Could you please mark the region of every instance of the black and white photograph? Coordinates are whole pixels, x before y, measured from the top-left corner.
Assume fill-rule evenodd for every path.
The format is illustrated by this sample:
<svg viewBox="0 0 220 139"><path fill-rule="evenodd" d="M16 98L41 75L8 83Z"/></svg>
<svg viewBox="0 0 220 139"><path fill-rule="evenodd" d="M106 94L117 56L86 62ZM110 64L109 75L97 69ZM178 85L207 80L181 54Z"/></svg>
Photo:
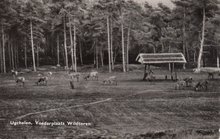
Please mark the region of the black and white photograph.
<svg viewBox="0 0 220 139"><path fill-rule="evenodd" d="M220 0L0 0L0 139L220 139L220 4Z"/></svg>

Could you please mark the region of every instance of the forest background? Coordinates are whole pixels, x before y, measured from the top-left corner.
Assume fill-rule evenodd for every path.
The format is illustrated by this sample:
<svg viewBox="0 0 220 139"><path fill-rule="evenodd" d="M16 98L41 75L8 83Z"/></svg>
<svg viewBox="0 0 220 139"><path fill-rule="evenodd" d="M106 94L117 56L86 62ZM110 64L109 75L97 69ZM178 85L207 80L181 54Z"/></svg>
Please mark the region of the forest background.
<svg viewBox="0 0 220 139"><path fill-rule="evenodd" d="M130 0L0 0L0 72L5 73L13 69L26 68L30 68L35 72L39 66L48 65L60 66L76 71L78 66L93 64L97 69L106 65L110 73L114 70L115 64L121 64L124 72L129 71L129 64L134 63L136 56L140 53L175 53L179 52L183 53L186 58L187 62L186 68L194 67L209 66L219 67L220 21L220 4L219 0L178 0L172 1L173 6L168 6L162 3L155 7L146 2L138 2Z"/></svg>

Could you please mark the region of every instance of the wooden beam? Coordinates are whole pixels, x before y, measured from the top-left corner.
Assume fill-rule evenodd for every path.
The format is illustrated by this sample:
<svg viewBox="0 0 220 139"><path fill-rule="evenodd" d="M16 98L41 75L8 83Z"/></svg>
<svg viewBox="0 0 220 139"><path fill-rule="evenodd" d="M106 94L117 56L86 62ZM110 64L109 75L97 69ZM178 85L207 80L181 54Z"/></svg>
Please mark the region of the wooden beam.
<svg viewBox="0 0 220 139"><path fill-rule="evenodd" d="M173 76L174 64L172 62L171 65L172 66L171 69L171 80L173 80Z"/></svg>
<svg viewBox="0 0 220 139"><path fill-rule="evenodd" d="M144 73L143 81L144 79L145 81L147 74L146 72L147 68L147 64L145 64Z"/></svg>

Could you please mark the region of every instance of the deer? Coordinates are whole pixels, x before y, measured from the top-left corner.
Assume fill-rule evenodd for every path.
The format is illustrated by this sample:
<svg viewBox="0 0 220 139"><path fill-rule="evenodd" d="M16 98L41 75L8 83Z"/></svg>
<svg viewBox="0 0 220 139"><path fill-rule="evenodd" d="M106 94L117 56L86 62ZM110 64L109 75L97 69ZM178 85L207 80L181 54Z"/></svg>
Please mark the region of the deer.
<svg viewBox="0 0 220 139"><path fill-rule="evenodd" d="M93 71L91 72L83 78L86 80L90 79L89 78L98 80L98 72L97 71Z"/></svg>
<svg viewBox="0 0 220 139"><path fill-rule="evenodd" d="M116 76L110 76L110 77L104 80L103 82L104 86L106 84L113 84L117 85L117 80Z"/></svg>
<svg viewBox="0 0 220 139"><path fill-rule="evenodd" d="M23 77L17 77L15 80L15 81L17 85L22 84L23 88L25 84L25 78Z"/></svg>
<svg viewBox="0 0 220 139"><path fill-rule="evenodd" d="M72 80L74 79L78 80L76 81L79 82L79 79L81 75L79 72L75 72L71 73L69 72L68 76L69 74L69 76Z"/></svg>
<svg viewBox="0 0 220 139"><path fill-rule="evenodd" d="M42 85L40 84L47 85L48 77L46 76L42 76L44 77L39 77L39 78L36 83L38 85Z"/></svg>

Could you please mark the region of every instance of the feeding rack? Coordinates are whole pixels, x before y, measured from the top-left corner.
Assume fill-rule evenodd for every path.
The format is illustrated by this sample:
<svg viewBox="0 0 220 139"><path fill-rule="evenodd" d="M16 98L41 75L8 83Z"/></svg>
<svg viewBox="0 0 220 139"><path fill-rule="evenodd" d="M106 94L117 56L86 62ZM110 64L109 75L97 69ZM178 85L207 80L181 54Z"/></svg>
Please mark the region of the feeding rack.
<svg viewBox="0 0 220 139"><path fill-rule="evenodd" d="M171 78L173 81L174 77L173 79L173 74L175 70L175 66L174 66L176 63L181 64L185 64L186 62L186 60L183 54L181 53L141 53L137 56L136 61L138 61L140 63L145 65L144 73L144 77L143 80L145 80L147 76L147 75L150 71L150 65L155 64L171 64L172 66L170 72L171 70ZM177 78L177 74L175 74L176 76L176 80Z"/></svg>

